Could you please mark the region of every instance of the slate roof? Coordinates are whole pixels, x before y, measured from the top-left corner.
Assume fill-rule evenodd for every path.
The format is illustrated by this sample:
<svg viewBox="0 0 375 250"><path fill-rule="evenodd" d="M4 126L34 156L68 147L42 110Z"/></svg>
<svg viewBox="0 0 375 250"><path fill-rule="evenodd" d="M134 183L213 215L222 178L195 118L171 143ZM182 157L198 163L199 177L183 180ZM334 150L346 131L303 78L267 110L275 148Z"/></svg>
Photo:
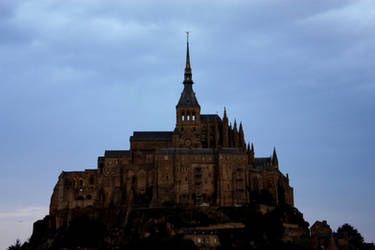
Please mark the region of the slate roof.
<svg viewBox="0 0 375 250"><path fill-rule="evenodd" d="M258 169L262 169L269 166L271 162L271 157L261 157L259 158L255 158L256 168Z"/></svg>
<svg viewBox="0 0 375 250"><path fill-rule="evenodd" d="M220 153L227 154L241 153L239 149L237 148L224 148L217 150L218 149L204 148L191 148L193 149L185 148L167 148L163 149L160 149L160 153L163 154L211 154L211 155Z"/></svg>
<svg viewBox="0 0 375 250"><path fill-rule="evenodd" d="M184 85L184 89L182 93L178 103L177 106L194 107L200 106L197 100L194 92L192 88L192 84L186 83Z"/></svg>
<svg viewBox="0 0 375 250"><path fill-rule="evenodd" d="M140 131L138 132L133 132L133 136L131 136L130 140L146 141L157 140L172 140L173 131Z"/></svg>
<svg viewBox="0 0 375 250"><path fill-rule="evenodd" d="M221 120L221 118L216 114L201 114L200 116L200 120L203 121L210 121Z"/></svg>

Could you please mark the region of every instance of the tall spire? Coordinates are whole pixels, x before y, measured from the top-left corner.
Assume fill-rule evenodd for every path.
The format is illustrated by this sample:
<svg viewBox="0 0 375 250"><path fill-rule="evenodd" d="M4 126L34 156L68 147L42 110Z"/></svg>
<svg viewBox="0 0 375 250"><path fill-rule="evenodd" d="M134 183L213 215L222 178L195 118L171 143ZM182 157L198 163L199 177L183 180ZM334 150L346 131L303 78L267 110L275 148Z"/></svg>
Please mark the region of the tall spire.
<svg viewBox="0 0 375 250"><path fill-rule="evenodd" d="M187 44L186 61L185 69L184 80L184 85L185 83L186 82L193 83L192 80L192 75L190 62L189 47L189 32L186 32L187 36Z"/></svg>
<svg viewBox="0 0 375 250"><path fill-rule="evenodd" d="M187 44L186 61L184 77L183 85L184 83L184 89L182 93L179 101L177 105L177 106L194 107L199 107L199 104L195 96L192 86L193 83L192 78L189 50L189 32L186 32L187 36Z"/></svg>

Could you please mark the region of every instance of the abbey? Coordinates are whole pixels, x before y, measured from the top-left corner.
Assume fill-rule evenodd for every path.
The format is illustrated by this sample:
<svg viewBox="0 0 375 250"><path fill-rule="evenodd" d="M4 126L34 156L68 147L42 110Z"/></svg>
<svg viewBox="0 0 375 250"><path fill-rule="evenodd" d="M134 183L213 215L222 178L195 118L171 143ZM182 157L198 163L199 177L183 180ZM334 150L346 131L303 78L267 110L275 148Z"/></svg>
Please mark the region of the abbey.
<svg viewBox="0 0 375 250"><path fill-rule="evenodd" d="M97 169L72 172L63 171L60 175L51 199L50 214L54 219L54 223L57 228L67 223L67 214L73 209L90 207L97 208L109 208L119 206L162 207L167 206L239 206L254 202L258 202L259 194L265 191L269 194L274 205L285 203L293 207L293 188L289 186L289 178L279 171L278 161L275 148L271 157L258 158L254 156L254 146L246 143L242 123L237 127L236 121L231 125L228 120L225 108L223 118L215 114L201 114L200 106L193 90L193 83L189 52L189 41L187 41L187 52L182 94L176 106L176 123L174 131L134 132L130 139L130 150L105 151L104 156L98 157Z"/></svg>

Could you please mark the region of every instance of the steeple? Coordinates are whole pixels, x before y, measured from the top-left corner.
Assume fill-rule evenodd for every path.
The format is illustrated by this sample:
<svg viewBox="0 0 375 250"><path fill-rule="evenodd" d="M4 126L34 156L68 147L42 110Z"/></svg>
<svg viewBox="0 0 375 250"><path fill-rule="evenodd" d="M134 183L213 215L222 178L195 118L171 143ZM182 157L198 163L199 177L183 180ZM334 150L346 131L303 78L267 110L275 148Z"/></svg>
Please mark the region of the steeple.
<svg viewBox="0 0 375 250"><path fill-rule="evenodd" d="M189 43L189 32L185 32L187 33L187 45L186 60L183 85L184 83L184 89L182 93L179 101L177 105L177 107L183 107L181 106L188 107L200 107L198 102L195 96L195 94L192 87L193 83L192 78L192 74L190 62Z"/></svg>
<svg viewBox="0 0 375 250"><path fill-rule="evenodd" d="M185 32L187 33L187 45L186 60L185 69L184 80L184 84L189 81L192 85L193 84L192 79L192 75L190 62L189 47L189 32Z"/></svg>
<svg viewBox="0 0 375 250"><path fill-rule="evenodd" d="M274 147L272 159L272 163L275 168L278 168L278 161L276 152L276 148Z"/></svg>
<svg viewBox="0 0 375 250"><path fill-rule="evenodd" d="M197 131L201 131L200 110L200 106L197 100L194 92L192 87L193 83L192 78L190 61L189 42L189 33L187 32L186 62L185 66L184 79L183 81L184 87L177 105L176 106L176 127L174 131L175 132L173 141L175 147L198 148L202 148L201 135ZM212 131L213 133L216 131Z"/></svg>

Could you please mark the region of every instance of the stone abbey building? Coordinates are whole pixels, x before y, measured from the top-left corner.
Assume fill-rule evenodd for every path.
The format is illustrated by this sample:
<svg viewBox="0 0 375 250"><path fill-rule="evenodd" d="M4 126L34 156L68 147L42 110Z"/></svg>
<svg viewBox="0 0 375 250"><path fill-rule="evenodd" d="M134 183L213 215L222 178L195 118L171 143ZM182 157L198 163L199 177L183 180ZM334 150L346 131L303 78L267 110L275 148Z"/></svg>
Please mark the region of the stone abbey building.
<svg viewBox="0 0 375 250"><path fill-rule="evenodd" d="M200 106L193 90L193 85L189 51L189 41L187 41L187 52L182 94L176 106L176 125L174 131L134 132L130 139L130 150L105 151L104 156L98 157L97 169L91 169L83 171L67 172L63 171L60 175L51 199L50 214L55 221L56 228L67 223L67 216L59 216L73 209L90 207L97 208L107 208L119 206L132 206L136 204L143 207L158 207L179 205L184 206L238 206L252 202L257 202L254 194L263 190L272 195L273 204L285 203L293 206L293 188L289 186L289 178L279 171L277 155L275 149L272 157L266 157L258 158L254 156L254 147L246 144L242 124L237 128L236 120L231 127L225 110L222 118L215 114L201 114Z"/></svg>

